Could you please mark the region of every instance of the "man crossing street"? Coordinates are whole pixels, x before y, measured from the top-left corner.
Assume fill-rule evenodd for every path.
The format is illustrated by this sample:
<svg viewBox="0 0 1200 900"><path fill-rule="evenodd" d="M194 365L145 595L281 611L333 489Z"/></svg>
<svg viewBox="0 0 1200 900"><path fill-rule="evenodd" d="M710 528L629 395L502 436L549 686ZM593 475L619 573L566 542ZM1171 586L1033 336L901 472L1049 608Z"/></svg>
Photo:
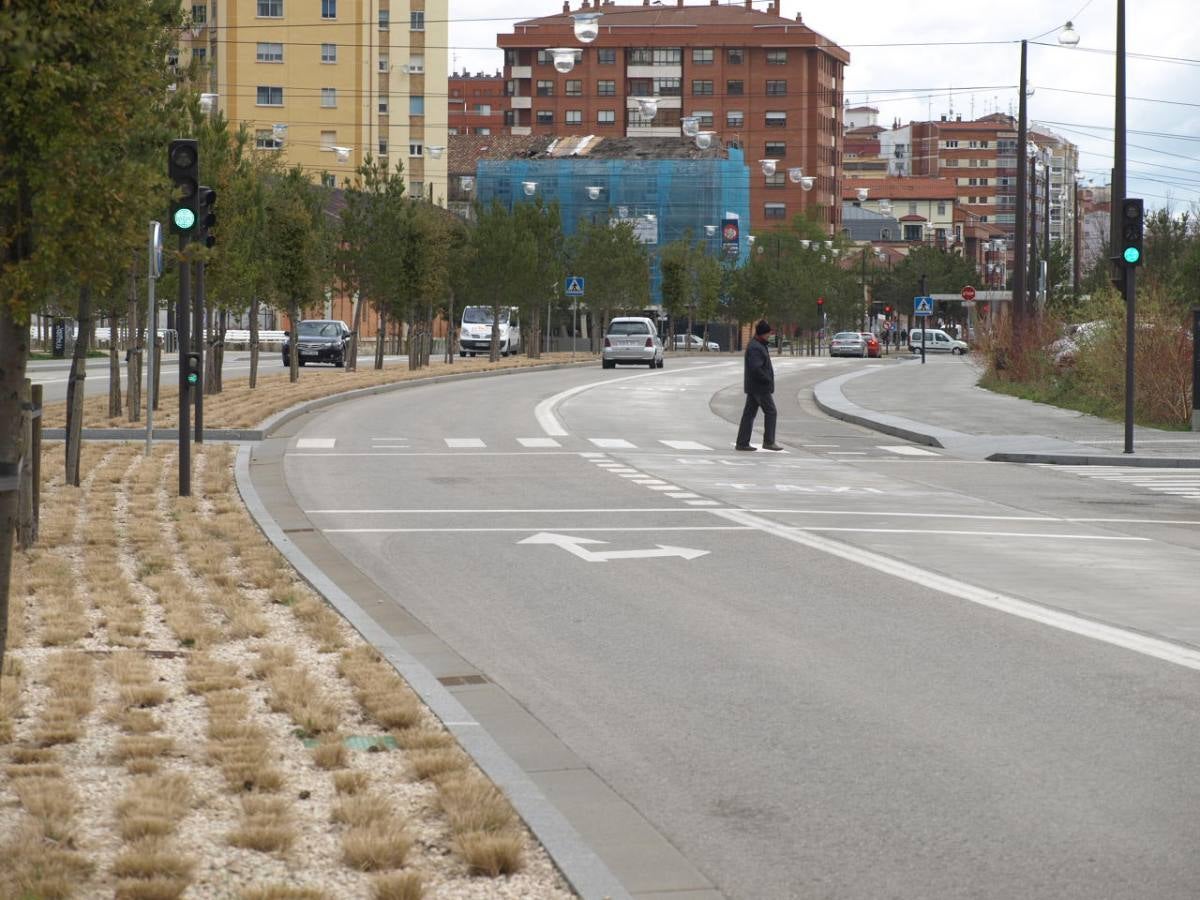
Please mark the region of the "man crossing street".
<svg viewBox="0 0 1200 900"><path fill-rule="evenodd" d="M777 451L785 449L775 441L777 410L773 399L774 375L767 341L774 330L764 318L755 325L755 336L747 346L744 362L744 390L746 398L737 438L736 449L740 451L753 451L757 449L750 443L756 412L761 408L764 414L764 434L763 449Z"/></svg>

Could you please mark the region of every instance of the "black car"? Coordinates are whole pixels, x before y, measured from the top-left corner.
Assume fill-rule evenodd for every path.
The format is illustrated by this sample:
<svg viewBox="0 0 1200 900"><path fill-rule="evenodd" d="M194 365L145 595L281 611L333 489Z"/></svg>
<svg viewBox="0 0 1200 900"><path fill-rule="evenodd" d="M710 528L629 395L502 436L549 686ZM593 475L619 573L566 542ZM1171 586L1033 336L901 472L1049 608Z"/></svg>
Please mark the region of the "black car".
<svg viewBox="0 0 1200 900"><path fill-rule="evenodd" d="M303 320L297 325L296 334L298 353L298 365L303 366L310 362L331 363L339 368L344 366L349 344L351 331L345 323L339 320ZM290 348L292 339L290 332L285 332L282 354L283 366L290 366Z"/></svg>

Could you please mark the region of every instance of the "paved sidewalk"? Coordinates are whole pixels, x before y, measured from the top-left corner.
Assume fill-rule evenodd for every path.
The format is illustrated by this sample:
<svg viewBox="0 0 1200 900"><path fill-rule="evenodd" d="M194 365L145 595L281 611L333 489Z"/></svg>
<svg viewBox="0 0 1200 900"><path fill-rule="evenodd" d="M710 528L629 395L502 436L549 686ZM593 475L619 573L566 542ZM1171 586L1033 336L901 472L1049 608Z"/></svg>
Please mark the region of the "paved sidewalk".
<svg viewBox="0 0 1200 900"><path fill-rule="evenodd" d="M818 405L830 415L921 444L940 447L961 458L1017 462L1075 464L1200 467L1200 433L1134 427L1134 454L1124 454L1124 424L988 391L976 385L981 373L977 362L969 357L929 356L924 366L916 359L866 367L817 384L813 394Z"/></svg>

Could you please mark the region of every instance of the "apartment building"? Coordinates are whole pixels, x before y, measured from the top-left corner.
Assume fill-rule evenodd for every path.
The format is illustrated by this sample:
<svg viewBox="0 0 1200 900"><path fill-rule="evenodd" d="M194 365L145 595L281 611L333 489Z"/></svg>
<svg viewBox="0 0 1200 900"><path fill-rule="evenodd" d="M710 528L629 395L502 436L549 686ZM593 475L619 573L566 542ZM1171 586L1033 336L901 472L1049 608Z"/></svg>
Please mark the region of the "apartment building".
<svg viewBox="0 0 1200 900"><path fill-rule="evenodd" d="M334 185L351 175L369 153L390 163L402 162L411 193L443 202L447 193L446 176L448 43L448 0L210 0L206 3L184 4L192 26L184 31L179 52L180 66L198 58L206 68L209 89L217 95L217 105L232 124L246 123L253 132L257 150L279 154L286 166L296 165Z"/></svg>
<svg viewBox="0 0 1200 900"><path fill-rule="evenodd" d="M1030 128L1030 139L1045 151L1048 158L1050 183L1050 197L1049 220L1051 241L1073 244L1076 238L1078 199L1078 147L1062 136L1042 127Z"/></svg>
<svg viewBox="0 0 1200 900"><path fill-rule="evenodd" d="M492 76L479 71L473 75L465 69L462 73L452 72L448 80L448 129L450 135L499 135L504 127L505 83L503 75L498 71Z"/></svg>
<svg viewBox="0 0 1200 900"><path fill-rule="evenodd" d="M752 230L783 226L798 214L811 214L833 234L839 229L841 213L840 175L842 160L843 73L850 54L797 19L782 18L777 1L755 10L750 0L734 5L688 4L681 0L631 5L584 0L574 12L566 1L560 14L518 22L512 34L498 34L497 44L503 50L507 97L505 120L511 134L592 134L604 137L677 137L683 142L682 117L695 117L700 132L742 152L751 171L750 217ZM573 14L598 14L599 36L585 45L575 38ZM569 73L557 70L552 49L574 48L575 62Z"/></svg>

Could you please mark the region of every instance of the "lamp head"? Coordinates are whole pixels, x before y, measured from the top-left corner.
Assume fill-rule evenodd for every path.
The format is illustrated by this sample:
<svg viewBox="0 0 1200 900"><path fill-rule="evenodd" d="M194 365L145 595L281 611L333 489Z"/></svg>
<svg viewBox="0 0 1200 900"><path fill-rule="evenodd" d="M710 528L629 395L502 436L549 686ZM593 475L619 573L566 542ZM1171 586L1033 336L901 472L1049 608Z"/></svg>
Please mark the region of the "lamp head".
<svg viewBox="0 0 1200 900"><path fill-rule="evenodd" d="M636 97L635 100L638 106L639 112L645 117L652 118L656 115L658 107L658 100L654 97Z"/></svg>
<svg viewBox="0 0 1200 900"><path fill-rule="evenodd" d="M709 149L712 145L713 132L701 131L695 137L695 144L698 149L705 150Z"/></svg>
<svg viewBox="0 0 1200 900"><path fill-rule="evenodd" d="M587 186L586 191L587 195L590 200L598 200L602 191L602 186Z"/></svg>
<svg viewBox="0 0 1200 900"><path fill-rule="evenodd" d="M525 196L532 197L536 193L537 187L537 182L533 181L522 181L522 188Z"/></svg>
<svg viewBox="0 0 1200 900"><path fill-rule="evenodd" d="M775 159L763 159L759 161L763 175L768 177L773 176L776 172L776 167L777 163Z"/></svg>
<svg viewBox="0 0 1200 900"><path fill-rule="evenodd" d="M686 137L693 138L699 133L699 118L695 116L683 116L681 119L682 134Z"/></svg>
<svg viewBox="0 0 1200 900"><path fill-rule="evenodd" d="M556 71L562 74L567 74L574 68L576 60L576 50L572 48L552 48L547 51L553 55L553 64Z"/></svg>
<svg viewBox="0 0 1200 900"><path fill-rule="evenodd" d="M862 187L864 188L857 188L856 195L859 202L864 202L867 200L869 193L869 188Z"/></svg>
<svg viewBox="0 0 1200 900"><path fill-rule="evenodd" d="M576 38L583 43L591 43L598 37L598 20L602 13L596 12L579 12L571 15L574 21L574 33Z"/></svg>
<svg viewBox="0 0 1200 900"><path fill-rule="evenodd" d="M1078 45L1081 36L1075 30L1071 21L1067 21L1063 28L1060 31L1057 37L1058 41L1061 45L1073 47Z"/></svg>

